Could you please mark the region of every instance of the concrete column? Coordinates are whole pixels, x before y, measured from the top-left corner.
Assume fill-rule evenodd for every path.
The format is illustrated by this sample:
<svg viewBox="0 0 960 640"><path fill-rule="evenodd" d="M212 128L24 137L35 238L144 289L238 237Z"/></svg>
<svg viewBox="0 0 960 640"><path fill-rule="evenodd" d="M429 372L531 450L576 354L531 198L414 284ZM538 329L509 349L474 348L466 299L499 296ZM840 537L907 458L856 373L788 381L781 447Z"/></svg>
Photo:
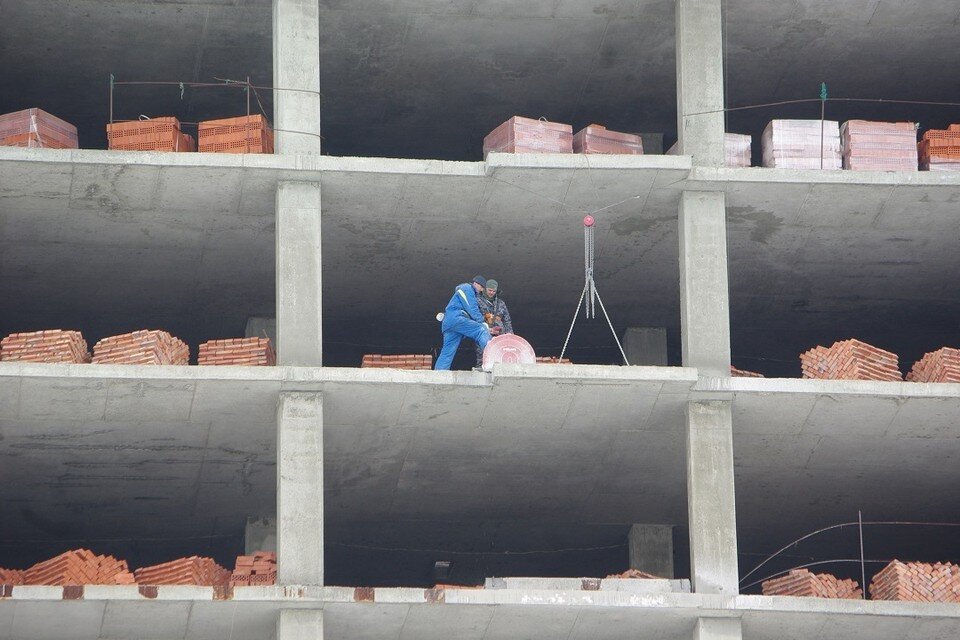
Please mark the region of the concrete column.
<svg viewBox="0 0 960 640"><path fill-rule="evenodd" d="M662 327L631 327L624 332L623 345L628 360L632 365L667 366L667 342L666 329Z"/></svg>
<svg viewBox="0 0 960 640"><path fill-rule="evenodd" d="M285 154L320 154L320 115L319 0L273 0L273 67L275 152Z"/></svg>
<svg viewBox="0 0 960 640"><path fill-rule="evenodd" d="M323 409L322 394L307 392L288 392L280 394L277 417L278 436L277 441L277 555L278 569L277 582L281 585L323 585Z"/></svg>
<svg viewBox="0 0 960 640"><path fill-rule="evenodd" d="M683 191L679 211L682 358L684 366L700 368L706 374L717 376L729 376L730 356L730 336L725 211L725 194L721 192Z"/></svg>
<svg viewBox="0 0 960 640"><path fill-rule="evenodd" d="M245 529L245 555L251 555L258 551L276 551L277 546L276 533L277 529L275 517L248 517Z"/></svg>
<svg viewBox="0 0 960 640"><path fill-rule="evenodd" d="M738 594L738 571L731 401L690 401L687 408L687 436L686 441L688 509L690 543L691 581L695 592L734 596Z"/></svg>
<svg viewBox="0 0 960 640"><path fill-rule="evenodd" d="M740 640L742 637L742 626L740 618L699 618L695 627L693 636L694 640Z"/></svg>
<svg viewBox="0 0 960 640"><path fill-rule="evenodd" d="M287 609L279 611L277 625L276 640L323 640L324 635L323 624L323 611L308 609Z"/></svg>
<svg viewBox="0 0 960 640"><path fill-rule="evenodd" d="M694 166L722 166L724 162L724 120L723 27L721 8L722 0L676 0L676 43L678 110L678 146L680 154L692 156Z"/></svg>
<svg viewBox="0 0 960 640"><path fill-rule="evenodd" d="M276 324L278 365L322 366L322 294L321 243L321 203L319 183L283 182L278 186L276 210L276 279L277 313Z"/></svg>
<svg viewBox="0 0 960 640"><path fill-rule="evenodd" d="M673 525L655 525L633 524L629 533L629 567L665 578L674 578L673 548Z"/></svg>

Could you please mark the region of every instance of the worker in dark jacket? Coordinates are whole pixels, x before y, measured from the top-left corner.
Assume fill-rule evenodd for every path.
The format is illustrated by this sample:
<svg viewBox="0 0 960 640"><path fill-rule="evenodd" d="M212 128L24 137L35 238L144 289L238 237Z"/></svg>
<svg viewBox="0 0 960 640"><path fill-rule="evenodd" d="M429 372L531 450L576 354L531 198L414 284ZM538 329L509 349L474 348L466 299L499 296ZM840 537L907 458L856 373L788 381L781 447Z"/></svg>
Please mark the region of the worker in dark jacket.
<svg viewBox="0 0 960 640"><path fill-rule="evenodd" d="M478 297L478 306L486 324L491 327L496 335L514 333L510 316L506 303L499 294L499 286L497 280L489 279L483 291ZM483 348L478 344L476 350L478 368L482 365Z"/></svg>
<svg viewBox="0 0 960 640"><path fill-rule="evenodd" d="M443 345L435 364L434 370L449 370L461 340L465 337L472 339L482 351L491 338L491 328L485 323L478 306L477 295L483 291L487 283L483 276L475 276L472 282L458 285L444 312L441 326Z"/></svg>

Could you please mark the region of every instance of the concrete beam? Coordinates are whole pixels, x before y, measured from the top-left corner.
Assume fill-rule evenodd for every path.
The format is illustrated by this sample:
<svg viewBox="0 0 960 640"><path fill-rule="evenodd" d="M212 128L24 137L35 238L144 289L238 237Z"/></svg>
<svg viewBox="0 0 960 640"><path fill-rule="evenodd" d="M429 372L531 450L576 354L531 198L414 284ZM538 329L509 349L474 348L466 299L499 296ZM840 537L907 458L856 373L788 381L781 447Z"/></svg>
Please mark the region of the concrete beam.
<svg viewBox="0 0 960 640"><path fill-rule="evenodd" d="M273 0L273 66L275 149L277 154L320 154L320 49L319 0Z"/></svg>
<svg viewBox="0 0 960 640"><path fill-rule="evenodd" d="M682 361L684 366L700 368L703 374L718 376L729 376L730 358L730 331L726 231L725 194L721 192L706 192L684 191L681 196L679 215Z"/></svg>
<svg viewBox="0 0 960 640"><path fill-rule="evenodd" d="M631 569L635 569L670 579L674 578L673 545L673 525L655 525L633 524L630 530L628 539L629 545L629 565Z"/></svg>
<svg viewBox="0 0 960 640"><path fill-rule="evenodd" d="M627 358L632 365L655 366L667 366L668 362L667 355L667 344L666 327L630 327L624 332L623 345Z"/></svg>
<svg viewBox="0 0 960 640"><path fill-rule="evenodd" d="M724 401L688 402L686 447L689 533L690 539L691 579L694 592L732 596L739 594L738 579L737 540L731 403Z"/></svg>
<svg viewBox="0 0 960 640"><path fill-rule="evenodd" d="M738 618L699 618L694 629L693 640L741 640L742 636L742 621Z"/></svg>
<svg viewBox="0 0 960 640"><path fill-rule="evenodd" d="M281 585L323 585L323 525L324 521L323 498L323 394L310 392L280 393L277 415L277 553L278 569L277 582Z"/></svg>
<svg viewBox="0 0 960 640"><path fill-rule="evenodd" d="M708 166L719 167L724 164L724 93L722 0L676 0L676 44L679 154L692 156L694 166Z"/></svg>
<svg viewBox="0 0 960 640"><path fill-rule="evenodd" d="M278 612L276 640L323 640L324 635L323 610L299 609L285 609Z"/></svg>
<svg viewBox="0 0 960 640"><path fill-rule="evenodd" d="M321 256L321 191L319 183L283 182L278 187L276 203L276 285L277 307L276 331L278 364L300 366L322 366L322 279Z"/></svg>

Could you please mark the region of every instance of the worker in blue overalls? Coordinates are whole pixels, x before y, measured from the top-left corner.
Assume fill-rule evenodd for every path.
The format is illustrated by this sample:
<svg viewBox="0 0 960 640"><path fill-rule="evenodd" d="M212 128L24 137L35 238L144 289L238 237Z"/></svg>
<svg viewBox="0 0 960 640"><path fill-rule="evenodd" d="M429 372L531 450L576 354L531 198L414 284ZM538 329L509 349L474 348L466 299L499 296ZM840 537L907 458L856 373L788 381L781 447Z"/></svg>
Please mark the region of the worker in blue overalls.
<svg viewBox="0 0 960 640"><path fill-rule="evenodd" d="M472 282L458 285L444 312L441 326L443 345L435 365L434 370L450 370L454 356L462 339L465 337L473 340L480 349L484 348L491 338L491 328L485 323L478 306L477 294L483 291L486 285L486 279L479 275L474 277Z"/></svg>

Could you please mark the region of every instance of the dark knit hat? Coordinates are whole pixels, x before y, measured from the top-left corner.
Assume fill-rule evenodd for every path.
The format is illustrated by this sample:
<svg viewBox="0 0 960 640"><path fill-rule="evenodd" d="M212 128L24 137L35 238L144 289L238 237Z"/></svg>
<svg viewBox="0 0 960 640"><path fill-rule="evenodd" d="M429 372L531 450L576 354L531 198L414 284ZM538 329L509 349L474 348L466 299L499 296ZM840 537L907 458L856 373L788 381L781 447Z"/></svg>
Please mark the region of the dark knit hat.
<svg viewBox="0 0 960 640"><path fill-rule="evenodd" d="M487 281L482 275L475 275L472 281L482 286L482 287L486 287Z"/></svg>

